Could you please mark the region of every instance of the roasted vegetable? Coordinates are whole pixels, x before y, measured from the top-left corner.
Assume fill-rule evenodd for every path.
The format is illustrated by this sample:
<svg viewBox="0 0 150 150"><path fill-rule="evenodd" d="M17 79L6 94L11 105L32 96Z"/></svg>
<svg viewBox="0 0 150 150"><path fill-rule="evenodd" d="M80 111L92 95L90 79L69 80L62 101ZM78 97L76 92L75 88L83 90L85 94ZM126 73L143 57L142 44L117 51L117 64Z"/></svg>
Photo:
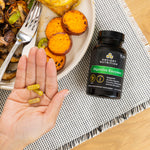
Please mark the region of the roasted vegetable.
<svg viewBox="0 0 150 150"><path fill-rule="evenodd" d="M17 6L16 2L15 4L12 4L6 12L5 15L6 21L13 27L21 28L20 27L22 26L22 22L20 17L18 17L19 15L17 14L20 14L17 7Z"/></svg>
<svg viewBox="0 0 150 150"><path fill-rule="evenodd" d="M6 5L10 5L16 3L16 0L5 0L5 3Z"/></svg>
<svg viewBox="0 0 150 150"><path fill-rule="evenodd" d="M18 11L17 11L11 15L8 20L9 24L11 25L17 22L17 21L21 16L20 12Z"/></svg>
<svg viewBox="0 0 150 150"><path fill-rule="evenodd" d="M20 58L20 57L15 56L17 55L12 55L14 56L12 57L10 62L14 63L18 63Z"/></svg>
<svg viewBox="0 0 150 150"><path fill-rule="evenodd" d="M19 57L15 55L11 58L11 61L10 62L14 63L18 63L20 58L21 57ZM7 55L8 54L5 54L1 55L1 58L6 59Z"/></svg>
<svg viewBox="0 0 150 150"><path fill-rule="evenodd" d="M6 72L4 74L2 79L5 80L9 80L13 79L16 75L17 67L17 63L10 63L7 68ZM3 64L4 60L2 59L0 59L0 66Z"/></svg>
<svg viewBox="0 0 150 150"><path fill-rule="evenodd" d="M0 23L4 23L4 11L3 11L5 8L5 4L4 0L0 0Z"/></svg>
<svg viewBox="0 0 150 150"><path fill-rule="evenodd" d="M62 25L66 33L67 32L68 34L75 35L79 35L83 33L87 30L88 24L88 22L84 14L79 11L75 10L71 10L71 11L66 12L62 18Z"/></svg>
<svg viewBox="0 0 150 150"><path fill-rule="evenodd" d="M0 46L0 54L5 54L9 53L9 52L13 46L13 43L8 43L10 44L6 46L2 45L4 46ZM16 52L15 51L15 53L16 53Z"/></svg>
<svg viewBox="0 0 150 150"><path fill-rule="evenodd" d="M0 7L3 11L5 8L5 1L4 0L0 0Z"/></svg>
<svg viewBox="0 0 150 150"><path fill-rule="evenodd" d="M1 57L0 60L0 67L3 63L4 61Z"/></svg>
<svg viewBox="0 0 150 150"><path fill-rule="evenodd" d="M48 47L53 54L59 55L63 55L67 54L70 50L72 46L72 41L68 34L66 33L59 33L52 35L50 39L49 38Z"/></svg>
<svg viewBox="0 0 150 150"><path fill-rule="evenodd" d="M0 37L0 46L8 46L9 43L4 40L4 37Z"/></svg>
<svg viewBox="0 0 150 150"><path fill-rule="evenodd" d="M56 66L57 71L59 71L64 67L66 60L66 56L65 55L61 56L55 55L51 53L47 47L46 46L45 51L47 56L47 60L48 62L51 57L54 61Z"/></svg>
<svg viewBox="0 0 150 150"><path fill-rule="evenodd" d="M2 59L6 59L7 55L8 54L4 54L0 55Z"/></svg>
<svg viewBox="0 0 150 150"><path fill-rule="evenodd" d="M21 16L22 24L24 22L27 15L29 11L27 7L27 6L26 2L22 1L17 1L18 10L19 10Z"/></svg>
<svg viewBox="0 0 150 150"><path fill-rule="evenodd" d="M0 23L4 23L4 14L2 8L0 8Z"/></svg>
<svg viewBox="0 0 150 150"><path fill-rule="evenodd" d="M57 18L53 18L48 24L46 28L46 31L45 32L48 39L50 39L50 37L54 34L58 33L59 32L64 32L64 28L63 30L61 23L62 18L60 17L55 17Z"/></svg>
<svg viewBox="0 0 150 150"><path fill-rule="evenodd" d="M25 1L7 0L0 0L0 67L8 55L14 44L16 39L15 38L18 30L22 25L28 13L28 10L27 5ZM22 44L16 51L11 60L4 74L2 79L5 80L10 80L16 76L17 65L21 56L22 50Z"/></svg>
<svg viewBox="0 0 150 150"><path fill-rule="evenodd" d="M48 40L46 39L48 38L43 38L39 41L38 46L38 48L43 48L43 50L46 46L47 47Z"/></svg>
<svg viewBox="0 0 150 150"><path fill-rule="evenodd" d="M7 46L0 46L0 54L5 54L9 53L12 47L13 47L13 43L9 43L9 45Z"/></svg>
<svg viewBox="0 0 150 150"><path fill-rule="evenodd" d="M20 28L24 22L25 19L28 13L27 4L23 1L17 1L16 3L11 5L7 11L5 15L6 21L13 27Z"/></svg>
<svg viewBox="0 0 150 150"><path fill-rule="evenodd" d="M16 71L6 71L4 74L2 79L5 80L9 80L13 79L16 75Z"/></svg>
<svg viewBox="0 0 150 150"><path fill-rule="evenodd" d="M66 12L70 10L76 3L78 3L79 0L38 0L57 14L61 16Z"/></svg>
<svg viewBox="0 0 150 150"><path fill-rule="evenodd" d="M12 72L16 72L17 70L18 63L10 63L7 68L6 71L6 73Z"/></svg>
<svg viewBox="0 0 150 150"><path fill-rule="evenodd" d="M14 56L15 55L17 56L15 57L20 57L22 53L23 45L20 45L15 52ZM13 43L11 44L9 44L8 52L10 52L11 49L13 45Z"/></svg>
<svg viewBox="0 0 150 150"><path fill-rule="evenodd" d="M0 46L0 56L4 54L7 54L8 52L8 51L7 47L3 46Z"/></svg>
<svg viewBox="0 0 150 150"><path fill-rule="evenodd" d="M4 40L9 43L13 42L15 40L15 36L14 32L13 32L10 30L6 32L4 36Z"/></svg>
<svg viewBox="0 0 150 150"><path fill-rule="evenodd" d="M9 24L4 24L2 32L3 35L8 31L12 28L11 27Z"/></svg>
<svg viewBox="0 0 150 150"><path fill-rule="evenodd" d="M17 28L11 28L11 31L15 33L15 36L17 34L18 30Z"/></svg>
<svg viewBox="0 0 150 150"><path fill-rule="evenodd" d="M78 0L78 2L73 5L72 9L74 9L78 6L80 5L81 1L82 0Z"/></svg>
<svg viewBox="0 0 150 150"><path fill-rule="evenodd" d="M30 10L34 2L34 0L30 0L29 4L28 4L27 8Z"/></svg>
<svg viewBox="0 0 150 150"><path fill-rule="evenodd" d="M1 55L8 54L12 48L13 47L13 43L11 43L7 46L0 46L0 58L1 56ZM20 58L22 53L23 45L20 45L15 52L16 53L12 56L16 58L13 58L17 60L16 61Z"/></svg>

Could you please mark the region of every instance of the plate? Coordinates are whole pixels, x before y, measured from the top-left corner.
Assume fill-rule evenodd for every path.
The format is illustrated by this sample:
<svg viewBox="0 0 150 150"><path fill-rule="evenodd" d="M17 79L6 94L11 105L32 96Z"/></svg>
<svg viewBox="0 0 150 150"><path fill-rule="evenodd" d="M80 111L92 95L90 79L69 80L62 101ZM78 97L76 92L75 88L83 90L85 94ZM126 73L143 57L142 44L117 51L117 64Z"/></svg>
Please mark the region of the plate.
<svg viewBox="0 0 150 150"><path fill-rule="evenodd" d="M59 80L70 72L80 61L86 52L90 43L91 40L94 32L95 22L95 11L94 0L81 0L81 1L80 5L75 9L81 11L86 17L88 21L88 28L86 32L79 36L71 36L71 37L73 41L72 49L70 51L66 56L66 63L64 67L61 71L58 72L58 80ZM57 15L49 9L47 7L43 6L43 8L40 20L38 29L37 42L42 38L45 37L45 30L48 23L52 18L57 17ZM6 82L2 82L5 84L0 85L1 90L2 89L11 90L13 89L15 78L8 83Z"/></svg>

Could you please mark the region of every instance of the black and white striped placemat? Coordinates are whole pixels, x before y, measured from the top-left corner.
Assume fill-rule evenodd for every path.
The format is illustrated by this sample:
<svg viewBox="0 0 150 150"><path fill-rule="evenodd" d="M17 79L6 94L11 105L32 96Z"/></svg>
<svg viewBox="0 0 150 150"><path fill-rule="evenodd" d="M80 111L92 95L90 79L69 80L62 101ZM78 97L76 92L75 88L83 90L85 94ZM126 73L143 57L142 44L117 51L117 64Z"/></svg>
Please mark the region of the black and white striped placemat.
<svg viewBox="0 0 150 150"><path fill-rule="evenodd" d="M43 136L34 143L26 147L25 150L55 150L53 149L65 150L70 149L86 140L91 138L108 129L122 122L127 119L131 116L145 109L150 106L150 60L148 54L148 50L150 50L150 46L148 45L146 40L132 17L128 8L123 0L95 0L96 12L96 23L95 32L92 40L88 50L86 54L82 60L74 70L69 73L69 74L59 81L59 88L62 89L67 88L71 91L69 96L65 100L59 115L55 128L48 133ZM124 82L122 98L119 100L113 100L93 97L86 95L86 85L91 51L96 44L98 32L100 30L114 30L122 32L125 34L125 42L123 46L127 53L128 54ZM11 91L0 90L0 110L1 112L6 98Z"/></svg>

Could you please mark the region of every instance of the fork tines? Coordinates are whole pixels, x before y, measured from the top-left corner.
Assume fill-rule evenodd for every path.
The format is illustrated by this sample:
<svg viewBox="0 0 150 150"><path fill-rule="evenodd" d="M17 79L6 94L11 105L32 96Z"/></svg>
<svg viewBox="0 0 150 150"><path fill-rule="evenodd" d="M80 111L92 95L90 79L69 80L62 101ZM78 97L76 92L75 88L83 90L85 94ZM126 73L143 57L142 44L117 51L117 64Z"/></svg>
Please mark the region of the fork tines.
<svg viewBox="0 0 150 150"><path fill-rule="evenodd" d="M39 21L40 15L42 10L42 6L41 3L35 0L33 4L27 17L22 27L23 29L24 27L29 29L32 30L37 29L35 28Z"/></svg>

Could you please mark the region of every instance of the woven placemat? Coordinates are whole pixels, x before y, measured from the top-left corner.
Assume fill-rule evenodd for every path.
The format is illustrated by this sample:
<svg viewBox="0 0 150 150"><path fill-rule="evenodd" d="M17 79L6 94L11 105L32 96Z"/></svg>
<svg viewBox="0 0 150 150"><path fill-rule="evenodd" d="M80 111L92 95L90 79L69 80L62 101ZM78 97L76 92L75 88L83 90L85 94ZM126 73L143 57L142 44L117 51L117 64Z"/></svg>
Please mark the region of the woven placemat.
<svg viewBox="0 0 150 150"><path fill-rule="evenodd" d="M94 136L95 136L109 128L122 122L127 119L131 116L145 109L150 106L150 60L148 54L148 48L150 51L150 48L145 38L131 16L129 11L124 1L122 0L95 0L96 6L96 23L95 32L92 40L88 50L86 54L82 60L74 70L69 73L69 74L59 81L59 88L62 89L67 88L71 91L69 96L65 100L59 115L55 128L48 133L43 136L34 143L26 147L25 150L48 150L61 149L66 150L71 148ZM96 44L98 32L100 30L114 30L122 32L125 34L125 42L123 46L126 51L128 55L127 58L126 70L124 80L123 92L121 100L114 100L99 98L94 97L86 95L86 85L91 51ZM0 90L0 111L2 111L3 106L8 95L11 91Z"/></svg>

